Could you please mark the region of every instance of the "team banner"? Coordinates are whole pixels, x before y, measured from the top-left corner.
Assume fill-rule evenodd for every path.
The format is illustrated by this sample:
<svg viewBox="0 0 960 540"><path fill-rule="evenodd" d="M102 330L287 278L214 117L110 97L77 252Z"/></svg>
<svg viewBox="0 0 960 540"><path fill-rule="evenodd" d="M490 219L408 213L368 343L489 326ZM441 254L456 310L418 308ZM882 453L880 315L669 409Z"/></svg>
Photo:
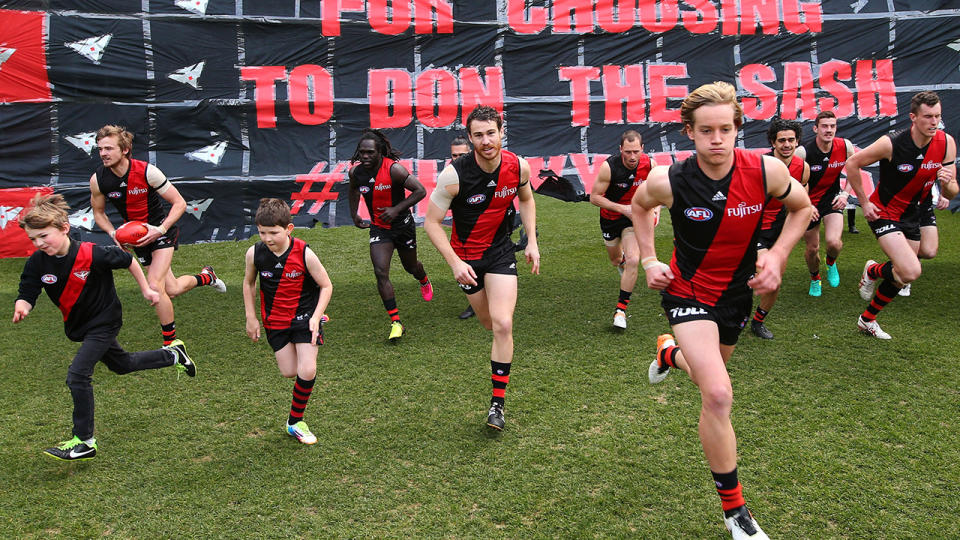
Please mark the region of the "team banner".
<svg viewBox="0 0 960 540"><path fill-rule="evenodd" d="M490 105L505 114L507 147L531 161L535 187L543 181L536 172L546 168L569 180L575 192L589 192L602 161L617 148L620 133L631 128L643 134L645 150L663 164L689 156L693 148L678 124L680 99L698 85L720 79L737 86L747 119L738 144L746 148L765 148L768 120L776 116L803 121L807 134L818 111L833 110L839 117L839 134L861 148L887 132L908 126L909 97L919 90L937 90L944 102L944 128L953 135L960 124L960 12L950 0L463 0L0 0L0 209L5 216L18 207L23 188L45 186L68 195L78 228L93 235L86 184L99 163L94 134L104 124L122 124L135 134L133 157L154 163L176 184L191 208L181 222L182 242L236 240L253 234L252 213L260 197L277 195L291 202L298 225L352 225L346 201L346 173L363 127L381 128L401 152L406 166L430 190L466 115L478 104ZM5 231L15 219L0 222Z"/></svg>

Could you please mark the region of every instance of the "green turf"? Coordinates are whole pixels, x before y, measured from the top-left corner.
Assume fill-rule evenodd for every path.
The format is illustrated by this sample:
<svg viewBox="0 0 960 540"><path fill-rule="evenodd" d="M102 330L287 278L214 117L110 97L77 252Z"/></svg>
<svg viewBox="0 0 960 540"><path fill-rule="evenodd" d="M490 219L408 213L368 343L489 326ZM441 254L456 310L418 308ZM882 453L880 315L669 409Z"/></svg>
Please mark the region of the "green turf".
<svg viewBox="0 0 960 540"><path fill-rule="evenodd" d="M175 259L176 273L191 273L210 263L231 287L226 295L199 289L175 300L178 330L199 367L197 379L177 378L174 369L116 376L100 365L95 374L98 456L92 461L67 465L42 456L42 449L70 436L71 399L63 381L76 346L64 337L58 311L45 297L22 325L9 323L23 259L0 261L0 304L8 309L0 340L0 483L0 535L7 537L302 537L547 537L724 538L720 508L696 434L700 394L682 372L652 388L645 379L657 335L667 330L657 295L639 285L630 306L627 331L614 333L611 322L619 284L601 244L596 207L537 197L543 274L531 277L522 263L515 331L515 366L507 393L506 431L494 435L483 425L490 393L489 336L475 321L455 318L467 304L451 273L420 230L421 256L436 288L434 302L422 303L415 283L394 259L393 279L407 334L398 345L388 344L389 321L380 302L367 252L367 232L352 228L297 230L319 254L335 285L317 383L305 417L320 442L308 448L283 433L292 383L280 376L268 345L246 339L240 285L245 242L182 246ZM864 306L855 289L864 260L882 255L861 217L859 235L844 235L840 288L826 286L820 299L806 297L808 278L798 247L791 258L779 303L766 319L777 340L764 343L745 332L729 367L735 390L734 414L745 495L761 525L776 538L960 538L960 431L960 341L957 336L958 217L939 212L942 254L927 262L910 298L897 298L879 318L894 340L885 342L857 335L854 322ZM128 275L116 273L126 315L120 341L131 351L159 345L159 325ZM664 259L670 250L669 226L658 228L658 249Z"/></svg>

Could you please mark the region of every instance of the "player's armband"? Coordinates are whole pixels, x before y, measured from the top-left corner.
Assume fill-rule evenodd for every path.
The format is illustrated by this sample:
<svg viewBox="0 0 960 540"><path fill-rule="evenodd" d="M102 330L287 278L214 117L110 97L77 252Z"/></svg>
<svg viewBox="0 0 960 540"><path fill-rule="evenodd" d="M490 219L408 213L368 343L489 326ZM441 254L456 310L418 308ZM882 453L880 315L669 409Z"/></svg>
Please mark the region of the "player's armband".
<svg viewBox="0 0 960 540"><path fill-rule="evenodd" d="M147 183L156 190L158 194L162 194L172 185L161 171L157 167L148 164L145 173Z"/></svg>
<svg viewBox="0 0 960 540"><path fill-rule="evenodd" d="M437 178L436 186L430 197L430 201L438 207L445 210L449 208L452 202L453 197L447 189L448 186L459 185L459 178L455 169L451 166L446 166Z"/></svg>
<svg viewBox="0 0 960 540"><path fill-rule="evenodd" d="M790 181L789 183L788 181L788 186L784 193L781 195L776 197L776 199L783 201L790 193L792 188L792 181Z"/></svg>

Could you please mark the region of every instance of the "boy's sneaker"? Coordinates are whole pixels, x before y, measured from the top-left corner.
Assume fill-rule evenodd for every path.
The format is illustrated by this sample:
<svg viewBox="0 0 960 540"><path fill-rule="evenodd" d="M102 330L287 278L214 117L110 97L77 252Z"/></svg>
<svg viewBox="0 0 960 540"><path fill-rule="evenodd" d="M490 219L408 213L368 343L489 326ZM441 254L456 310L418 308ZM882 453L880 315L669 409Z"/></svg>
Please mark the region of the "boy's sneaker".
<svg viewBox="0 0 960 540"><path fill-rule="evenodd" d="M420 288L421 295L424 300L428 302L432 300L433 296L433 288L431 282L428 280L426 284L421 285Z"/></svg>
<svg viewBox="0 0 960 540"><path fill-rule="evenodd" d="M871 301L874 291L876 281L868 276L868 268L876 263L873 259L866 261L859 284L859 294L864 301Z"/></svg>
<svg viewBox="0 0 960 540"><path fill-rule="evenodd" d="M735 509L724 512L724 523L726 527L731 533L734 540L769 540L769 538L759 526L746 506L747 505L743 505Z"/></svg>
<svg viewBox="0 0 960 540"><path fill-rule="evenodd" d="M827 265L827 276L828 284L832 287L838 287L840 282L840 277L836 262L832 265Z"/></svg>
<svg viewBox="0 0 960 540"><path fill-rule="evenodd" d="M766 327L764 323L756 320L751 320L751 330L753 334L760 338L769 340L774 338L773 333Z"/></svg>
<svg viewBox="0 0 960 540"><path fill-rule="evenodd" d="M905 297L909 297L911 294L911 289L910 291L911 284L906 284L898 293L899 296Z"/></svg>
<svg viewBox="0 0 960 540"><path fill-rule="evenodd" d="M613 321L613 326L619 329L626 329L627 325L626 321L626 317L624 311L617 309L614 316Z"/></svg>
<svg viewBox="0 0 960 540"><path fill-rule="evenodd" d="M184 343L181 339L177 339L162 348L169 351L174 355L174 365L177 369L178 373L184 373L190 377L195 377L197 369L195 364L186 352Z"/></svg>
<svg viewBox="0 0 960 540"><path fill-rule="evenodd" d="M79 461L92 459L96 454L97 448L96 439L92 440L90 446L82 441L75 435L71 440L61 442L55 447L45 449L44 453L52 458L64 461Z"/></svg>
<svg viewBox="0 0 960 540"><path fill-rule="evenodd" d="M389 341L396 341L404 335L405 331L405 327L398 321L391 322L391 328L389 336Z"/></svg>
<svg viewBox="0 0 960 540"><path fill-rule="evenodd" d="M811 280L808 293L812 297L821 297L821 288L822 290L821 280Z"/></svg>
<svg viewBox="0 0 960 540"><path fill-rule="evenodd" d="M502 404L496 403L492 403L488 412L488 415L486 423L489 427L499 431L503 430L505 423Z"/></svg>
<svg viewBox="0 0 960 540"><path fill-rule="evenodd" d="M669 366L660 364L659 360L661 350L667 347L677 345L674 337L670 334L663 334L657 337L657 351L654 359L651 363L648 369L648 379L651 384L655 384L663 381L667 376L670 370Z"/></svg>
<svg viewBox="0 0 960 540"><path fill-rule="evenodd" d="M208 265L203 267L200 274L206 274L211 276L211 281L209 285L219 292L221 293L225 293L227 289L225 282L218 278L215 273L213 267Z"/></svg>
<svg viewBox="0 0 960 540"><path fill-rule="evenodd" d="M292 425L286 424L286 432L291 436L295 438L300 442L304 444L311 445L317 442L316 436L312 433L307 425L304 421L300 421Z"/></svg>
<svg viewBox="0 0 960 540"><path fill-rule="evenodd" d="M858 318L858 329L864 334L884 340L890 340L891 336L882 330L876 320L870 321L863 320L862 315Z"/></svg>

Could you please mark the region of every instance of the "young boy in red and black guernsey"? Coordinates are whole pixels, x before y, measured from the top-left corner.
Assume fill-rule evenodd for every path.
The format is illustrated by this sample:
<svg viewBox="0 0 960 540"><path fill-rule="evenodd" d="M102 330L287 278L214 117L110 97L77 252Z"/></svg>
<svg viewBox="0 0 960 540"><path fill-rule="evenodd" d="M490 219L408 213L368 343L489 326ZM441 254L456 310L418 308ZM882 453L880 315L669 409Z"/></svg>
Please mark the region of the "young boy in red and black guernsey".
<svg viewBox="0 0 960 540"><path fill-rule="evenodd" d="M113 373L124 374L141 370L175 366L192 378L196 373L196 366L187 355L182 341L177 340L161 349L131 353L124 350L117 341L122 322L122 311L113 280L113 270L126 268L135 279L144 297L154 306L159 300L158 292L150 288L141 268L131 255L118 247L102 247L89 242L78 242L69 237L68 205L60 194L34 197L28 211L21 217L19 224L37 249L27 260L22 274L13 316L13 323L21 322L32 310L43 289L63 314L65 332L68 339L82 343L68 369L66 382L73 398L73 438L43 451L47 456L66 461L92 459L99 450L94 436L94 398L91 379L96 363L102 361Z"/></svg>
<svg viewBox="0 0 960 540"><path fill-rule="evenodd" d="M357 228L369 228L369 248L380 297L391 321L391 327L388 339L395 343L405 332L397 307L394 288L389 277L391 259L395 249L405 271L419 281L421 295L425 302L433 299L433 289L424 267L417 255L416 225L410 208L427 195L424 186L399 163L399 153L393 148L385 135L378 130L366 129L362 134L351 163L359 162L349 170L349 201L352 218ZM362 197L365 202L371 222L364 222L358 215L359 202Z"/></svg>
<svg viewBox="0 0 960 540"><path fill-rule="evenodd" d="M125 222L134 220L146 223L147 233L132 249L145 269L149 286L160 294L160 301L154 306L160 323L164 346L177 339L174 311L171 299L200 286L209 286L222 293L226 292L226 284L217 277L211 266L204 266L198 274L175 276L171 269L173 254L178 246L179 229L176 225L188 205L177 189L156 166L131 158L133 135L123 127L108 125L97 131L96 139L102 164L90 178L91 207L96 224L116 242L115 229L106 213L106 202L110 201ZM165 213L161 200L170 204L170 210Z"/></svg>
<svg viewBox="0 0 960 540"><path fill-rule="evenodd" d="M302 418L315 382L318 346L323 344L322 317L332 295L332 284L326 271L316 255L303 240L291 236L293 225L289 206L280 199L261 199L255 218L260 240L246 251L243 290L247 334L255 343L260 337L260 325L256 312L256 279L260 278L260 311L268 342L274 351L280 373L287 378L296 378L289 414L285 429L288 434L304 444L313 444L318 441Z"/></svg>

